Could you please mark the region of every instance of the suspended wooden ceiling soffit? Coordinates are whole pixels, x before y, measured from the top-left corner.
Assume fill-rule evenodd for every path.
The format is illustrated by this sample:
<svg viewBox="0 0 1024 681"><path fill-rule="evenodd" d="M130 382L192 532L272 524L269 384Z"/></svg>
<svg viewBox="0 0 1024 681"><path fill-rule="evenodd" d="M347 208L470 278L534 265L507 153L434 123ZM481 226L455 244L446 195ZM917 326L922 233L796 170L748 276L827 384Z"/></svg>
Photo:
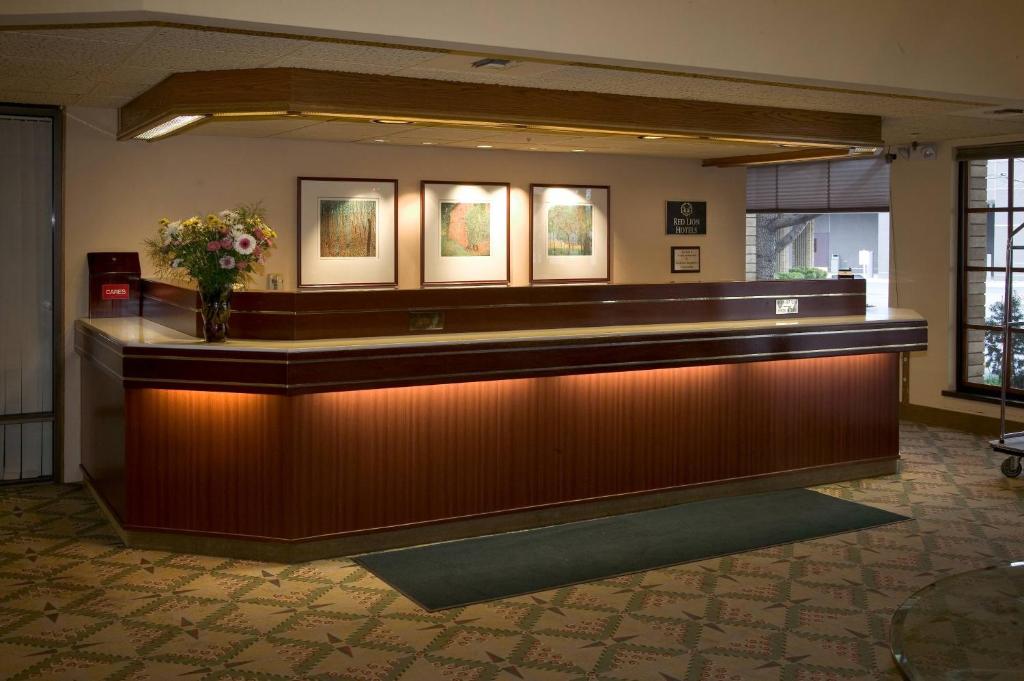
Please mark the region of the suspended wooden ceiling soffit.
<svg viewBox="0 0 1024 681"><path fill-rule="evenodd" d="M486 84L294 68L268 68L177 73L170 76L120 108L118 139L129 139L177 116L204 115L194 126L213 120L290 116L358 121L393 118L436 125L475 125L600 135L656 135L671 138L834 148L882 146L880 116L799 109Z"/></svg>

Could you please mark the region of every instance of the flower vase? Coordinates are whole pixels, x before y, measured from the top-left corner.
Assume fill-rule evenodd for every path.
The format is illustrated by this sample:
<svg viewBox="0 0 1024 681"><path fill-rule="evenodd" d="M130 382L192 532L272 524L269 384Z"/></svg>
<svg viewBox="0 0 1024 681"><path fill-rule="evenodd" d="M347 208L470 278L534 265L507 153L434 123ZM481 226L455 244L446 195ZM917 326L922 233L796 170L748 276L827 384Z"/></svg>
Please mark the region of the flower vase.
<svg viewBox="0 0 1024 681"><path fill-rule="evenodd" d="M206 342L211 343L226 342L230 312L230 300L232 288L229 284L210 288L201 288L200 293L204 338Z"/></svg>

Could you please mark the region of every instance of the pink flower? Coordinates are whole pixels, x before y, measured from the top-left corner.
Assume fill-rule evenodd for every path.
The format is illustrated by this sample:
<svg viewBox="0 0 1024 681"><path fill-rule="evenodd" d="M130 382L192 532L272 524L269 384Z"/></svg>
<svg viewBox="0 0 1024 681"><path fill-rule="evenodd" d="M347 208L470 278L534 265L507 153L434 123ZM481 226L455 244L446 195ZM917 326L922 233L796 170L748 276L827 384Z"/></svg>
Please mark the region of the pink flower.
<svg viewBox="0 0 1024 681"><path fill-rule="evenodd" d="M220 250L221 246L221 241L210 241L207 245L207 251L214 252Z"/></svg>
<svg viewBox="0 0 1024 681"><path fill-rule="evenodd" d="M239 234L234 240L234 247L237 252L244 255L247 255L253 252L257 246L256 241L250 236L246 234Z"/></svg>
<svg viewBox="0 0 1024 681"><path fill-rule="evenodd" d="M233 239L229 235L223 237L220 241L220 245L224 248L230 248L233 243Z"/></svg>
<svg viewBox="0 0 1024 681"><path fill-rule="evenodd" d="M234 269L236 264L235 259L229 255L225 255L218 260L219 264L222 269Z"/></svg>

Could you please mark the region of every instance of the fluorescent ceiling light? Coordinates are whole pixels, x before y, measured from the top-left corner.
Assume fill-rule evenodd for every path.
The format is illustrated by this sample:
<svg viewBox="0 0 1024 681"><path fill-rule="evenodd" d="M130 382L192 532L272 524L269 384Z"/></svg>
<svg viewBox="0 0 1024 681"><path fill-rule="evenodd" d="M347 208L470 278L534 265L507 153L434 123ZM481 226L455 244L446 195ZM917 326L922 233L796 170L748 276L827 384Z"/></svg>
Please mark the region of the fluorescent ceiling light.
<svg viewBox="0 0 1024 681"><path fill-rule="evenodd" d="M645 140L659 140L664 139L664 136L658 135L641 135L638 139Z"/></svg>
<svg viewBox="0 0 1024 681"><path fill-rule="evenodd" d="M396 119L378 118L373 120L374 123L390 125L402 125L409 124L412 122L408 120Z"/></svg>
<svg viewBox="0 0 1024 681"><path fill-rule="evenodd" d="M205 115L183 115L174 117L135 136L135 139L146 140L152 140L162 137L194 123L199 120L205 118Z"/></svg>
<svg viewBox="0 0 1024 681"><path fill-rule="evenodd" d="M484 149L488 149L492 148L492 145L484 144L479 144L481 145L477 145L476 144L477 148Z"/></svg>

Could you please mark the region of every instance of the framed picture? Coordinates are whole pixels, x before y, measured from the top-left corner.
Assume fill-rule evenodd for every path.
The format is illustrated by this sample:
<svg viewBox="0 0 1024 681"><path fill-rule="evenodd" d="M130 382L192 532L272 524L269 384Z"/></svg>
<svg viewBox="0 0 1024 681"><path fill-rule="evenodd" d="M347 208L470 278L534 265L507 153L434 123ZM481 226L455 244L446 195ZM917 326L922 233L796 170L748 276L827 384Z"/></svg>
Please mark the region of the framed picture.
<svg viewBox="0 0 1024 681"><path fill-rule="evenodd" d="M700 259L700 247L686 246L671 246L671 273L699 273L701 268Z"/></svg>
<svg viewBox="0 0 1024 681"><path fill-rule="evenodd" d="M423 286L449 285L492 285L509 284L509 183L483 183L422 181L421 188L421 281Z"/></svg>
<svg viewBox="0 0 1024 681"><path fill-rule="evenodd" d="M610 280L610 188L605 186L556 185L530 184L531 283L606 282Z"/></svg>
<svg viewBox="0 0 1024 681"><path fill-rule="evenodd" d="M389 287L397 285L397 180L385 179L299 177L298 182L298 287Z"/></svg>

